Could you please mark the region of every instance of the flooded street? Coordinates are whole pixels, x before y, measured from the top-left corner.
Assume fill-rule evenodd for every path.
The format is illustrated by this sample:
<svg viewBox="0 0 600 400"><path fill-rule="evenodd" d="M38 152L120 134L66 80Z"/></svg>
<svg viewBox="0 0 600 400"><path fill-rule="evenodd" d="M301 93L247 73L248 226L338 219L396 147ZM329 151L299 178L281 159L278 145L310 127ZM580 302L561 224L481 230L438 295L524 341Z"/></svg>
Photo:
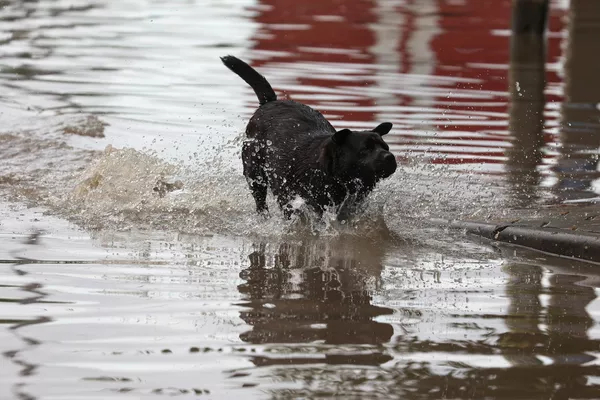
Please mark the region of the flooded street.
<svg viewBox="0 0 600 400"><path fill-rule="evenodd" d="M551 1L546 40L510 34L511 1L391 0L331 1L241 0L169 2L160 0L4 0L0 10L0 399L264 398L501 399L600 399L600 273L597 265L496 244L444 227L447 220L532 213L542 208L594 203L599 198L600 96L598 37L600 30L600 7L589 0ZM239 159L245 126L258 104L252 90L223 66L218 57L229 54L241 57L267 77L280 97L307 103L322 112L336 128L368 129L385 120L395 125L386 139L398 161L398 171L375 189L365 210L349 224L338 223L332 215L306 222L284 220L273 199L267 199L273 216L267 220L256 215Z"/></svg>

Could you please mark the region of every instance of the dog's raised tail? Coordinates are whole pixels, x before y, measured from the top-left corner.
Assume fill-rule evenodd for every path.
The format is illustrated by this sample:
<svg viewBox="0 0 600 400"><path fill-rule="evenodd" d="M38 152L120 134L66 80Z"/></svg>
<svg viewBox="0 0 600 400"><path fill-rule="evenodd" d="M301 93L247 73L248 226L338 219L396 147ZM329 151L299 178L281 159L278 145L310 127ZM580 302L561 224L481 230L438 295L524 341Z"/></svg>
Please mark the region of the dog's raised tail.
<svg viewBox="0 0 600 400"><path fill-rule="evenodd" d="M260 74L249 65L243 61L233 56L230 55L221 57L222 62L232 71L242 78L248 85L252 87L258 98L260 105L262 105L268 102L277 100L277 96L265 77Z"/></svg>

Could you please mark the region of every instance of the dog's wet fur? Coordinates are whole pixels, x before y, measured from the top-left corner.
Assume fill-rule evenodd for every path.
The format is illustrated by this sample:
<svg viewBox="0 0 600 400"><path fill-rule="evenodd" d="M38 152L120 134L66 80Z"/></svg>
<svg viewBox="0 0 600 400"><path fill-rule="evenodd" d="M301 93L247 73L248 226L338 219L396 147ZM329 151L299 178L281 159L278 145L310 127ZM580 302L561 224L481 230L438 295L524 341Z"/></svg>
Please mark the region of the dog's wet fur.
<svg viewBox="0 0 600 400"><path fill-rule="evenodd" d="M382 137L391 130L392 124L388 122L380 124L371 131L352 131L348 129L336 130L319 112L306 105L289 100L277 100L276 94L266 79L246 63L233 56L221 57L223 63L252 87L258 97L260 105L246 127L247 140L243 143L242 156L244 173L256 203L257 213L269 216L266 201L268 188L270 188L285 216L289 219L295 210L293 203L299 197L319 216L329 207L336 211L338 220L347 220L374 188L377 182L393 174L397 166L395 158Z"/></svg>

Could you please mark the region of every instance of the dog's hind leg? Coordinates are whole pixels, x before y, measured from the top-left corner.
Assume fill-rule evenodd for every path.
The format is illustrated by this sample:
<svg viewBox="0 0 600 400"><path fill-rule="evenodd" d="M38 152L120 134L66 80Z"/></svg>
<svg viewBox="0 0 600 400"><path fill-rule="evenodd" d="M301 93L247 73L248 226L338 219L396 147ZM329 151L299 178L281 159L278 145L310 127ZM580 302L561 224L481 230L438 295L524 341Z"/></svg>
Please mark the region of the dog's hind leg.
<svg viewBox="0 0 600 400"><path fill-rule="evenodd" d="M242 151L243 171L256 204L256 209L259 214L268 215L268 209L266 202L268 183L267 177L264 169L265 159L264 148L256 141L246 141L243 145Z"/></svg>

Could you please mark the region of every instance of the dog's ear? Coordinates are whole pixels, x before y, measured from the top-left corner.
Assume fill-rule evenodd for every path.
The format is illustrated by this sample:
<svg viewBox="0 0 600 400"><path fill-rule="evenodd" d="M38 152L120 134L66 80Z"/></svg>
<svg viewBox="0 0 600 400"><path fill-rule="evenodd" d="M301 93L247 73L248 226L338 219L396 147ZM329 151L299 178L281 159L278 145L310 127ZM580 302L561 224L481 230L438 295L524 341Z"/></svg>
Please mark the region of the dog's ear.
<svg viewBox="0 0 600 400"><path fill-rule="evenodd" d="M381 136L386 135L392 128L392 123L388 122L383 122L385 123L382 123L372 130L375 132L379 134Z"/></svg>
<svg viewBox="0 0 600 400"><path fill-rule="evenodd" d="M345 140L347 137L352 131L348 129L343 129L341 130L336 132L332 137L332 141L337 145L342 145Z"/></svg>

